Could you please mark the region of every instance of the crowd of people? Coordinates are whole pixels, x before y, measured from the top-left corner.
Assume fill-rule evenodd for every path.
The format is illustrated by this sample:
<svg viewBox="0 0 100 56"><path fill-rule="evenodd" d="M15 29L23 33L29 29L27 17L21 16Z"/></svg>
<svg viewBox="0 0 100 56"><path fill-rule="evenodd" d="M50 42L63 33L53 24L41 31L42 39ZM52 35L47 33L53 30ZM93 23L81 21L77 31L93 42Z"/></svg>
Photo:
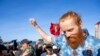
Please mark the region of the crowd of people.
<svg viewBox="0 0 100 56"><path fill-rule="evenodd" d="M32 44L32 41L30 41L28 39L24 39L22 41L19 42L17 42L17 40L13 40L5 44L3 41L2 42L0 42L0 56L59 56L59 51L60 51L60 48L57 47L56 45L53 44L45 44L44 42L41 42L40 40L37 40L35 44ZM6 45L6 44L8 44ZM2 40L2 39L1 39Z"/></svg>
<svg viewBox="0 0 100 56"><path fill-rule="evenodd" d="M33 42L28 40L29 39L24 39L19 43L16 42L16 40L10 41L14 43L11 45L5 46L3 43L3 41L0 41L0 56L100 56L100 39L98 39L95 37L90 35L87 29L83 29L82 26L82 22L81 18L79 14L73 11L70 11L61 16L61 18L60 18L58 23L60 28L59 28L61 32L62 33L58 36L54 38L53 38L44 31L43 30L38 24L34 18L32 18L31 17L30 22L38 32L41 36L44 41L43 44L41 41L37 40L35 44L35 45L30 44Z"/></svg>

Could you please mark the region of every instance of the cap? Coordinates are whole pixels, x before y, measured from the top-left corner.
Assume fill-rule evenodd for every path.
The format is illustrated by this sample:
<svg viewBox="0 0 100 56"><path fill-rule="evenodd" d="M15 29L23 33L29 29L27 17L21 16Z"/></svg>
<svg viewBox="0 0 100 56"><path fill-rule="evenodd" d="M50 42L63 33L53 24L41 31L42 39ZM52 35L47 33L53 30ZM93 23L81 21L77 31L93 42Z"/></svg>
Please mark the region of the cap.
<svg viewBox="0 0 100 56"><path fill-rule="evenodd" d="M32 42L27 39L23 39L20 44L24 44L25 43L30 44Z"/></svg>

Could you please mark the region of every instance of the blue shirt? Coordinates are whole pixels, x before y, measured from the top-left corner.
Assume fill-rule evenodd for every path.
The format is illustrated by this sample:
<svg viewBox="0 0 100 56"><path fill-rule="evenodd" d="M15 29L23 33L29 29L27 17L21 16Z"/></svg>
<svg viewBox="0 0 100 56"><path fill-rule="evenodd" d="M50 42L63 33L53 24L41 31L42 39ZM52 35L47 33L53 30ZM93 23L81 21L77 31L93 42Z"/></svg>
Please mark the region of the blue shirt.
<svg viewBox="0 0 100 56"><path fill-rule="evenodd" d="M85 38L84 45L78 46L77 50L76 48L77 54L77 56L100 56L100 39L95 39L97 38L92 36L88 36L86 37ZM61 48L60 55L63 56L73 56L72 52L73 50L67 43L66 39L65 38L64 34L60 35L62 36L56 37L57 38L53 39L53 43L60 47Z"/></svg>

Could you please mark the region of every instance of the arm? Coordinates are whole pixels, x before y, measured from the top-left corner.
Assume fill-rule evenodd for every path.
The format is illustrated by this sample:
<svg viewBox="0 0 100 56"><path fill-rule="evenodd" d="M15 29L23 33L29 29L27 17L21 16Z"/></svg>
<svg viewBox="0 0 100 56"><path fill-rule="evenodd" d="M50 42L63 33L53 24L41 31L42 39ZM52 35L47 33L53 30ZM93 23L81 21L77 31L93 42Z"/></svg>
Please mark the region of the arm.
<svg viewBox="0 0 100 56"><path fill-rule="evenodd" d="M35 28L39 33L46 42L47 44L51 43L51 37L48 37L50 36L46 34L46 31L45 33L37 23L35 20L36 19L30 18L30 22Z"/></svg>

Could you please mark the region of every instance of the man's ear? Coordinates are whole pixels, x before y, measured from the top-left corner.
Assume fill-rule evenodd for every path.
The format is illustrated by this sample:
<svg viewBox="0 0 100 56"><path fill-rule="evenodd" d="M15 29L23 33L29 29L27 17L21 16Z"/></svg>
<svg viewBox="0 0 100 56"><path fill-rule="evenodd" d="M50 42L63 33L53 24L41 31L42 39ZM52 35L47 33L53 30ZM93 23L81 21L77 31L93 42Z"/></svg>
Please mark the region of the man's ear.
<svg viewBox="0 0 100 56"><path fill-rule="evenodd" d="M83 25L82 21L80 21L80 27L84 26Z"/></svg>

